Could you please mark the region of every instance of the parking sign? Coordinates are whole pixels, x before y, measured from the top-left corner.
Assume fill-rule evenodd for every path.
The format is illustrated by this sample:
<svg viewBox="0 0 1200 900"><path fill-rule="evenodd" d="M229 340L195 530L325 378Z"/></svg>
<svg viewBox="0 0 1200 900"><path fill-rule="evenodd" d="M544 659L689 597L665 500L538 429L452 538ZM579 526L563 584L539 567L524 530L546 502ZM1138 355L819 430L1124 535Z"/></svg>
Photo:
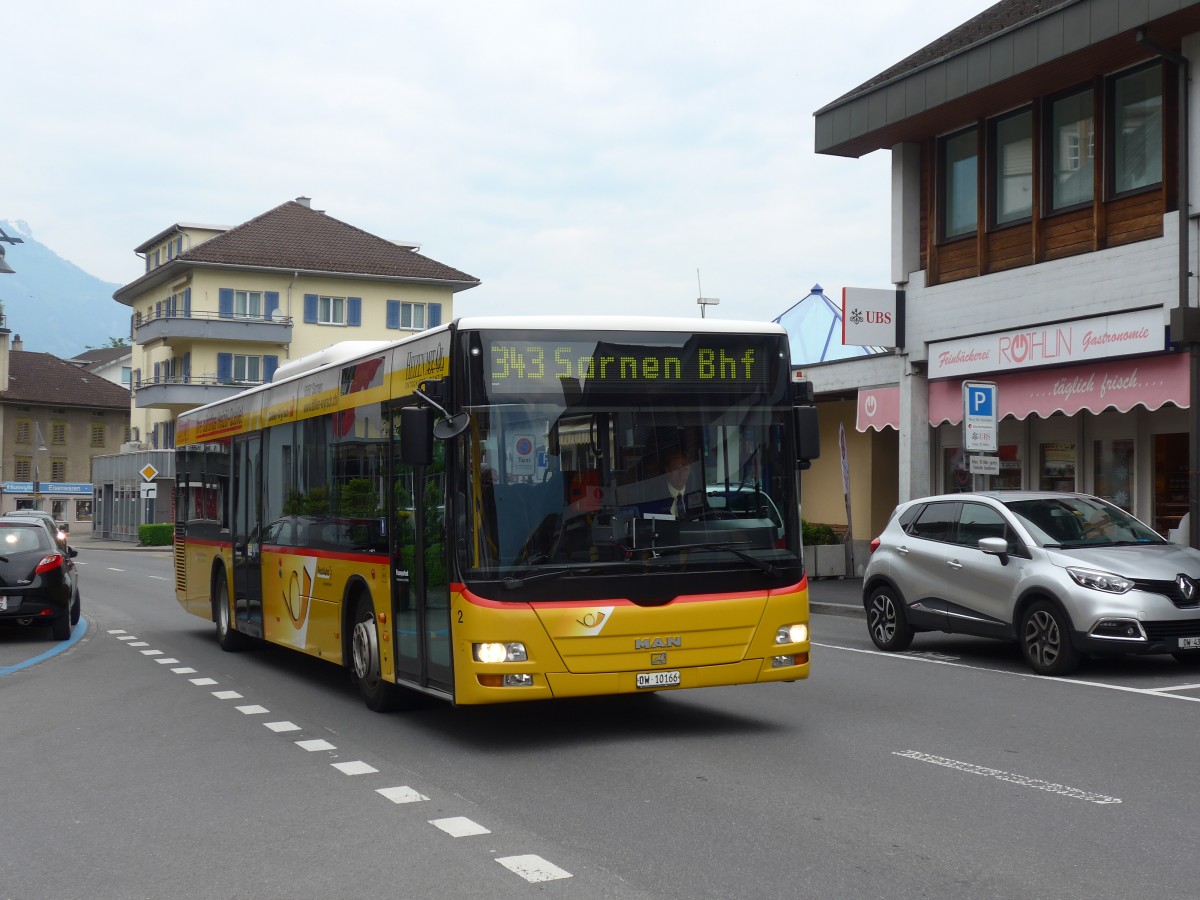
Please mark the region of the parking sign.
<svg viewBox="0 0 1200 900"><path fill-rule="evenodd" d="M963 382L963 446L967 452L996 452L998 448L998 420L997 416L998 396L997 385L993 382Z"/></svg>

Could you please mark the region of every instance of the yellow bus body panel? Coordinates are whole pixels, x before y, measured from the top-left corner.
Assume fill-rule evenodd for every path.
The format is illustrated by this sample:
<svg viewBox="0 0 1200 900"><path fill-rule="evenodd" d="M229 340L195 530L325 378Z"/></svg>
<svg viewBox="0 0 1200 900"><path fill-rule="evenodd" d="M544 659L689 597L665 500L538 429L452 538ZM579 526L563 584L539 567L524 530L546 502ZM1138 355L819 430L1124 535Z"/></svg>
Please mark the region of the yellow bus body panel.
<svg viewBox="0 0 1200 900"><path fill-rule="evenodd" d="M453 595L455 702L462 705L639 692L638 673L679 671L679 685L660 690L805 679L809 673L810 642L775 644L775 635L781 626L809 622L807 585L798 588L780 592L717 597L683 597L659 607L643 607L621 600L551 604L501 604L474 600L461 591ZM492 641L525 643L528 661L487 664L474 661L473 644ZM517 687L486 686L480 676L531 674L533 685ZM795 657L796 664L775 666L774 657Z"/></svg>

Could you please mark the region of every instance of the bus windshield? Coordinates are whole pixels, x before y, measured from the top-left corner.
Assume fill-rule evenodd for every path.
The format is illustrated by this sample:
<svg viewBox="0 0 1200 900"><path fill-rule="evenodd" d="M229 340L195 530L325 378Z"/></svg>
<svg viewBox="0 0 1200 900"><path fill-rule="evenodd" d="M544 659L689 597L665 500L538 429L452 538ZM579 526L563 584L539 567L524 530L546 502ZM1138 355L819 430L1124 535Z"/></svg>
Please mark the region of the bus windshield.
<svg viewBox="0 0 1200 900"><path fill-rule="evenodd" d="M530 577L537 572L601 571L626 565L696 569L752 565L769 570L778 562L796 566L799 551L794 472L786 443L788 410L745 400L714 404L630 399L619 405L544 403L500 403L470 408L472 427L466 446L468 539L463 569L468 578Z"/></svg>

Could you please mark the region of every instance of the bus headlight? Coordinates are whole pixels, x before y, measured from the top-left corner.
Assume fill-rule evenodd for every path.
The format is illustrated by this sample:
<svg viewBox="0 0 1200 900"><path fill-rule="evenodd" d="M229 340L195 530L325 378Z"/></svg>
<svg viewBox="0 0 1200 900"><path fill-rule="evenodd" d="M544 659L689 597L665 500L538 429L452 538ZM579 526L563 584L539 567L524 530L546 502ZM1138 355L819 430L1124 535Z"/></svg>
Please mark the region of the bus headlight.
<svg viewBox="0 0 1200 900"><path fill-rule="evenodd" d="M474 658L477 662L490 663L515 662L524 662L528 659L525 645L521 642L484 642L472 644Z"/></svg>
<svg viewBox="0 0 1200 900"><path fill-rule="evenodd" d="M802 643L809 639L809 631L807 623L796 623L794 624L781 626L776 633L775 640L776 644Z"/></svg>

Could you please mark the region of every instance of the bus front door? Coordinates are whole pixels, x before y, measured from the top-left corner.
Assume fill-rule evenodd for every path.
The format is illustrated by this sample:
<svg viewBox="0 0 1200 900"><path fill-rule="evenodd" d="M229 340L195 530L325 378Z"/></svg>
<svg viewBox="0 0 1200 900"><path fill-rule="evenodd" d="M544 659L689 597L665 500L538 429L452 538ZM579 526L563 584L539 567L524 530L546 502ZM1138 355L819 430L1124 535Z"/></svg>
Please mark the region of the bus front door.
<svg viewBox="0 0 1200 900"><path fill-rule="evenodd" d="M444 472L445 444L437 440L434 463L427 466L411 466L400 462L398 441L393 443L393 512L392 573L395 664L397 680L452 692L449 589L445 561L446 548L450 543L445 534Z"/></svg>
<svg viewBox="0 0 1200 900"><path fill-rule="evenodd" d="M259 550L261 541L261 494L260 485L261 463L261 438L258 434L234 439L232 446L233 467L231 534L233 547L232 589L234 598L234 626L236 630L257 637L263 637L261 559Z"/></svg>

